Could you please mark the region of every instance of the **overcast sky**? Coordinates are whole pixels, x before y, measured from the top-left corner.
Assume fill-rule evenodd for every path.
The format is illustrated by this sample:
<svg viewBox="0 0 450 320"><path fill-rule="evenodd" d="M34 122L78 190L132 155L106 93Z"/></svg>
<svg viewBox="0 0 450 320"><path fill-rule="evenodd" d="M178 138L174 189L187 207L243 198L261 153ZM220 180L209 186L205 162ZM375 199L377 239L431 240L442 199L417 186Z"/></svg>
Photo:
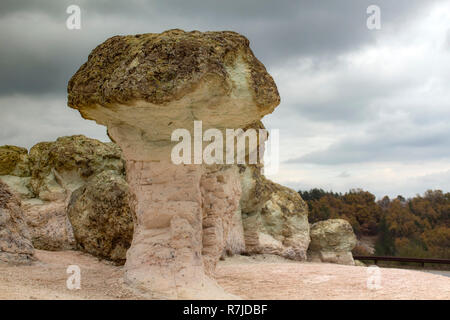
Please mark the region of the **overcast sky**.
<svg viewBox="0 0 450 320"><path fill-rule="evenodd" d="M1 0L0 6L0 144L20 145L28 148L40 141L50 141L64 135L80 134L106 141L105 128L80 117L78 112L67 107L66 88L68 81L95 46L114 35L158 32L174 28L189 30L234 30L248 37L255 55L264 63L276 81L281 97L281 105L263 121L269 129L280 129L280 172L271 179L294 188L303 190L315 187L342 192L355 188L367 189L380 197L386 194L412 196L432 188L450 191L450 0L385 0L295 1L232 0L86 1L39 1ZM66 25L66 9L71 3L81 7L81 30L67 30ZM366 8L373 3L381 8L381 30L368 30Z"/></svg>

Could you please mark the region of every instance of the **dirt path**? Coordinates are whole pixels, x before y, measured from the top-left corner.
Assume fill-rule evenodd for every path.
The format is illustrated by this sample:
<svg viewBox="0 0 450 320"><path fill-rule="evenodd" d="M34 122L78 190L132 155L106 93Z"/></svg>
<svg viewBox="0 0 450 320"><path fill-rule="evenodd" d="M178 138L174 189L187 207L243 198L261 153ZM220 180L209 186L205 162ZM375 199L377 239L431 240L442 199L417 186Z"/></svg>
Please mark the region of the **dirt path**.
<svg viewBox="0 0 450 320"><path fill-rule="evenodd" d="M450 278L418 271L381 268L381 290L367 290L367 268L327 264L291 262L274 256L243 257L237 256L220 263L217 270L217 280L226 290L247 299L450 299ZM56 252L38 251L37 256L40 262L33 266L15 267L0 265L0 299L137 299L141 298L130 291L122 282L122 268L101 261L89 255L74 251ZM68 276L66 270L69 265L78 265L81 270L81 290L67 290L66 283Z"/></svg>

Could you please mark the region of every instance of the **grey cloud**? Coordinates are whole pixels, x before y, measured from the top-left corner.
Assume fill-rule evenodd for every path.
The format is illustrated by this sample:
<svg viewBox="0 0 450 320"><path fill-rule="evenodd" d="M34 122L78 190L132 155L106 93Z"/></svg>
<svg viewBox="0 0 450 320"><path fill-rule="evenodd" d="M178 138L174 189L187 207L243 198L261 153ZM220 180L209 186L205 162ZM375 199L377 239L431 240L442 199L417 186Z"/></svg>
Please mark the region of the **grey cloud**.
<svg viewBox="0 0 450 320"><path fill-rule="evenodd" d="M351 176L347 171L345 171L341 172L338 176L340 178L347 178Z"/></svg>
<svg viewBox="0 0 450 320"><path fill-rule="evenodd" d="M52 141L61 136L70 135L81 134L104 141L110 141L106 134L106 129L92 121L87 121L81 118L77 111L63 106L67 103L65 96L58 96L49 95L37 97L13 96L0 98L1 111L2 115L0 118L0 145L8 144L20 146L28 148L39 142L46 141Z"/></svg>
<svg viewBox="0 0 450 320"><path fill-rule="evenodd" d="M255 0L243 1L239 0L227 1L181 1L77 1L82 10L82 30L76 31L65 30L66 8L75 1L27 1L7 0L0 3L0 22L14 16L16 25L3 25L0 31L0 67L2 71L0 78L0 95L14 92L33 93L64 92L67 81L81 63L85 60L92 48L114 34L157 32L170 28L198 29L205 30L230 29L243 33L250 39L256 55L269 67L282 64L291 58L301 56L329 57L371 42L375 39L376 33L368 31L365 24L366 16L365 10L372 1L364 0L326 1L261 1ZM397 1L379 0L379 4L382 8L384 23L404 23L424 5L424 1ZM35 55L45 50L45 56Z"/></svg>
<svg viewBox="0 0 450 320"><path fill-rule="evenodd" d="M429 126L420 127L412 126L404 126L400 131L393 127L389 128L385 124L384 129L382 124L374 134L367 134L367 132L354 132L350 134L345 138L333 144L325 150L318 151L307 154L299 158L287 160L286 163L311 163L323 165L350 164L355 163L396 161L407 162L416 162L433 159L450 159L450 128L439 128L435 129ZM391 125L395 126L398 124L392 123Z"/></svg>

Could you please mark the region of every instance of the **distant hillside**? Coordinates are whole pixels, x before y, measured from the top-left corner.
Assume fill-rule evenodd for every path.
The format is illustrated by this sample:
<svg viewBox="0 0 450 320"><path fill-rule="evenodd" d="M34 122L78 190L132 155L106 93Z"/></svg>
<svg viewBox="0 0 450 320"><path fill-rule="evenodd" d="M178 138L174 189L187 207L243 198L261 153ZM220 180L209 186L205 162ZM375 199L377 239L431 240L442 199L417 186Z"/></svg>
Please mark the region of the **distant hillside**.
<svg viewBox="0 0 450 320"><path fill-rule="evenodd" d="M299 193L308 204L309 210L309 219L310 223L331 218L343 218L350 222L358 237L367 236L376 236L375 255L390 255L416 257L450 258L450 193L444 193L439 190L429 190L422 196L418 195L410 199L406 199L402 196L392 199L386 196L380 201L376 201L376 197L369 192L358 189L351 190L345 194L329 192L319 189L313 189L309 191L299 191ZM365 251L358 247L354 250ZM363 255L368 252L356 252Z"/></svg>

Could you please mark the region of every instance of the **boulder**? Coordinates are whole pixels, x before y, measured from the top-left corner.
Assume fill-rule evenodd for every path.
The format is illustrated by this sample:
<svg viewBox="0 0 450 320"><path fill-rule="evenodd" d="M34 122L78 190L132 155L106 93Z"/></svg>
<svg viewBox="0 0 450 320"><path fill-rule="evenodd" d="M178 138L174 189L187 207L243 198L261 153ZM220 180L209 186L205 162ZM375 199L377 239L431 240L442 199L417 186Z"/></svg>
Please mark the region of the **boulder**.
<svg viewBox="0 0 450 320"><path fill-rule="evenodd" d="M306 252L310 241L309 234L308 212L306 203L302 199L298 193L293 190L275 183L267 179L262 175L260 166L241 166L241 175L242 195L240 202L245 241L245 250L246 254L264 253L280 255L286 258L297 260L306 260Z"/></svg>
<svg viewBox="0 0 450 320"><path fill-rule="evenodd" d="M235 167L218 163L212 166L196 161L194 151L189 163L176 164L171 158L172 149L179 143L171 139L174 129L185 129L192 138L196 133L195 121L202 121L200 132L215 128L224 136L227 129L245 128L274 110L280 100L275 83L262 64L253 54L245 37L234 32L209 32L171 30L158 34L146 34L112 37L93 50L88 59L68 82L68 105L78 110L83 117L106 126L110 137L121 147L126 163L127 181L135 198L132 205L135 216L134 235L125 266L125 283L153 298L231 298L213 279L212 269L224 250L234 215L239 206L240 190L239 175Z"/></svg>
<svg viewBox="0 0 450 320"><path fill-rule="evenodd" d="M93 176L105 170L113 170L119 174L124 174L124 162L121 158L121 151L114 143L105 143L79 135L73 136L61 137L52 142L41 142L31 148L28 157L31 177L22 179L30 179L21 184L13 182L18 178L11 176L3 176L3 179L10 182L17 193L21 195L23 199L24 216L29 227L34 248L45 250L63 250L74 249L76 245L72 228L67 215L67 204L72 192L83 185ZM31 190L28 195L25 190Z"/></svg>
<svg viewBox="0 0 450 320"><path fill-rule="evenodd" d="M116 171L108 170L100 173L92 178L83 186L73 192L67 210L78 248L84 251L100 258L108 259L120 264L125 263L126 257L126 253L131 244L133 233L133 219L130 207L131 201L131 196L128 185L122 176L118 175Z"/></svg>
<svg viewBox="0 0 450 320"><path fill-rule="evenodd" d="M34 255L34 249L31 241L31 237L28 228L24 219L20 201L18 197L12 192L6 184L0 182L0 262L12 264L30 264L35 260Z"/></svg>
<svg viewBox="0 0 450 320"><path fill-rule="evenodd" d="M80 187L92 176L106 170L114 170L120 173L124 173L124 163L121 157L121 152L117 145L110 143L103 143L97 140L88 138L82 135L61 137L53 142L42 142L37 144L30 149L29 157L31 174L31 179L30 183L32 190L41 200L48 201L65 200L72 192Z"/></svg>
<svg viewBox="0 0 450 320"><path fill-rule="evenodd" d="M342 264L355 265L351 251L355 246L357 242L356 237L350 224L346 220L340 219L329 219L312 224L310 231L311 241L308 251L309 260Z"/></svg>

